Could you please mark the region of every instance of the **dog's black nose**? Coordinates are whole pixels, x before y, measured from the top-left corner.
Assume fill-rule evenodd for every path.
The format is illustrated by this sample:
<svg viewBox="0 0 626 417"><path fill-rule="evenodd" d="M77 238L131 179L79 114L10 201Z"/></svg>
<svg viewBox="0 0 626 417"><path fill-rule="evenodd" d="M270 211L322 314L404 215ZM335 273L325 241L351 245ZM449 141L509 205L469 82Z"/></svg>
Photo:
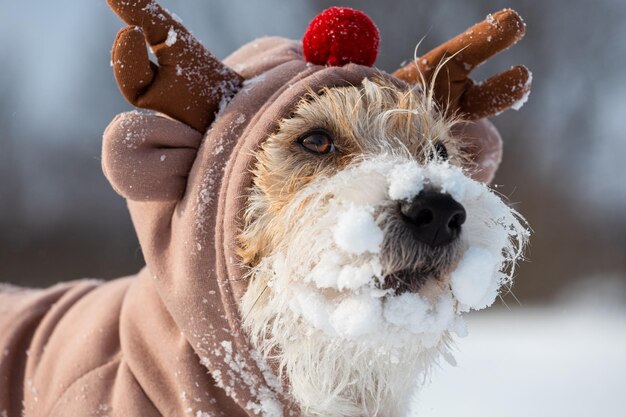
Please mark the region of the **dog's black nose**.
<svg viewBox="0 0 626 417"><path fill-rule="evenodd" d="M448 194L430 190L426 190L421 192L412 200L408 202L401 202L400 207L401 215L405 223L410 229L415 239L432 247L447 245L453 241L459 236L462 224L466 221L466 212L463 206L455 200Z"/></svg>

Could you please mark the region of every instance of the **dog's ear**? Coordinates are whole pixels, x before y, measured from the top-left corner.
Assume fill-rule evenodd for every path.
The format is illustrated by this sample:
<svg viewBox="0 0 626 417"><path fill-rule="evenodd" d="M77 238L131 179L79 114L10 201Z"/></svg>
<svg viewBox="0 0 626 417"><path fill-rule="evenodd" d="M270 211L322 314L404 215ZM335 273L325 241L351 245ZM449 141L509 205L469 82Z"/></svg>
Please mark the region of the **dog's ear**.
<svg viewBox="0 0 626 417"><path fill-rule="evenodd" d="M468 77L470 72L485 61L516 43L525 34L525 24L519 15L511 9L506 9L487 16L485 20L471 27L463 33L448 41L396 71L395 76L411 84L421 83L433 88L434 98L447 114L459 113L465 120L475 120L491 116L513 107L527 96L530 90L531 74L525 66L515 66L481 83L476 83Z"/></svg>
<svg viewBox="0 0 626 417"><path fill-rule="evenodd" d="M135 111L121 114L115 117L104 133L102 160L103 171L113 187L121 196L133 201L172 201L179 200L185 191L188 175L203 137L199 132L178 121L157 114L143 114Z"/></svg>
<svg viewBox="0 0 626 417"><path fill-rule="evenodd" d="M115 76L121 91L128 101L138 107L159 111L190 126L201 133L205 132L214 119L221 102L234 94L241 86L243 78L216 58L179 22L153 0L107 0L108 5L129 25L119 31L112 50L112 60ZM149 60L145 42L149 44L158 61L158 66Z"/></svg>

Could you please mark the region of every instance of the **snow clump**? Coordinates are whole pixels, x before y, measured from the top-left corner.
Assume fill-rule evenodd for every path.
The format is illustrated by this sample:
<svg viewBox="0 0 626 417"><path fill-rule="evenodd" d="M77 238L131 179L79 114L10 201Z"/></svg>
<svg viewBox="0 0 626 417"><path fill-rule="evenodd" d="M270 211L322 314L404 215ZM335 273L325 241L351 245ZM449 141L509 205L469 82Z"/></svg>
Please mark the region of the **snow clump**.
<svg viewBox="0 0 626 417"><path fill-rule="evenodd" d="M278 255L264 258L265 267L272 275L272 302L280 303L287 299L287 308L312 328L331 336L365 343L385 345L407 343L418 335L424 347L435 347L446 333L453 332L462 336L467 332L461 313L488 307L493 303L501 286L510 282L515 262L519 259L528 233L520 216L506 205L485 185L466 176L461 168L446 163L436 162L420 165L417 161L388 157L377 157L348 168L328 178L314 182L301 192L291 205L290 236ZM433 188L450 195L465 207L467 218L460 237L459 262L448 276L430 280L416 293L395 294L392 289L382 289L380 284L384 278L381 250L385 234L384 219L390 205L416 196L425 187ZM274 306L278 312L282 307Z"/></svg>

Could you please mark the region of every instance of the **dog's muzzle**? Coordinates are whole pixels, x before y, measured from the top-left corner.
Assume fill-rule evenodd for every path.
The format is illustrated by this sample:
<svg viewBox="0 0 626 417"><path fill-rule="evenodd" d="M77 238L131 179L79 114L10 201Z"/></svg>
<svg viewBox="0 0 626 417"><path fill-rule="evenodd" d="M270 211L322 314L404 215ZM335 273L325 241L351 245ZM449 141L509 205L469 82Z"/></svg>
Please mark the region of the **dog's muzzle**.
<svg viewBox="0 0 626 417"><path fill-rule="evenodd" d="M426 188L411 199L398 201L391 230L383 255L383 263L388 269L380 286L384 289L393 289L396 296L405 292L418 292L429 279L438 279L458 261L461 230L467 216L465 208L449 194L432 188Z"/></svg>
<svg viewBox="0 0 626 417"><path fill-rule="evenodd" d="M466 219L466 212L463 206L455 200L448 194L433 190L424 190L411 200L400 203L401 218L416 240L431 247L436 247L448 245L459 237L462 226Z"/></svg>

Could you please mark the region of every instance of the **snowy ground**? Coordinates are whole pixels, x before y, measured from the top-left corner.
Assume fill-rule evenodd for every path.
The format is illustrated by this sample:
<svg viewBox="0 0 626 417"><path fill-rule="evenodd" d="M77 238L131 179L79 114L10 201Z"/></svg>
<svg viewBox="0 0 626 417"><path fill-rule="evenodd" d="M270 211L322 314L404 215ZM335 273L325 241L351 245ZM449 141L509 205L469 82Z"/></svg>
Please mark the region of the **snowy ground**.
<svg viewBox="0 0 626 417"><path fill-rule="evenodd" d="M458 341L456 354L457 366L453 367L444 362L432 377L432 382L422 393L416 404L417 411L411 415L422 417L478 416L483 417L559 417L626 416L626 310L606 307L599 309L578 309L571 307L537 309L517 307L511 311L504 309L469 314L469 336Z"/></svg>

